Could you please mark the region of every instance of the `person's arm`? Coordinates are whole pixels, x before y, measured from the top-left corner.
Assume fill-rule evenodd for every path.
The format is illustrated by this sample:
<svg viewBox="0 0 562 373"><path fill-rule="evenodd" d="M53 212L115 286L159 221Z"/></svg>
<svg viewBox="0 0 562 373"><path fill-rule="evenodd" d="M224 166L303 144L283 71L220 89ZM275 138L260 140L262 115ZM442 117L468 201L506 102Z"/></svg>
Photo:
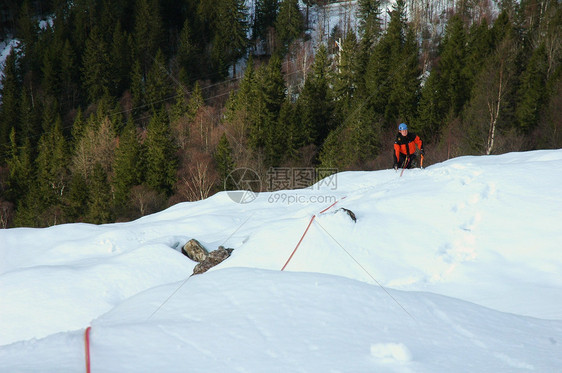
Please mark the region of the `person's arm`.
<svg viewBox="0 0 562 373"><path fill-rule="evenodd" d="M393 166L396 170L398 167L398 161L399 157L400 149L399 145L395 142L394 144L393 157Z"/></svg>
<svg viewBox="0 0 562 373"><path fill-rule="evenodd" d="M424 155L424 152L423 143L419 136L416 136L415 140L414 140L419 149L421 154Z"/></svg>

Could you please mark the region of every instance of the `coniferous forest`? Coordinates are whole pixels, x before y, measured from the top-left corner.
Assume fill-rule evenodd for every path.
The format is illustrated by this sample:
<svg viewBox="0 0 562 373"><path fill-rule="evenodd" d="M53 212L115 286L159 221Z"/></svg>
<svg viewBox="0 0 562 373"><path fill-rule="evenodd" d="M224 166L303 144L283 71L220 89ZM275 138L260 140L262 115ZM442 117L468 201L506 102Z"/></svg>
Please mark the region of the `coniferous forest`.
<svg viewBox="0 0 562 373"><path fill-rule="evenodd" d="M366 0L333 2L317 0L77 0L23 1L9 0L1 7L1 39L14 38L20 42L6 58L1 79L0 132L0 227L32 226L39 227L71 222L102 223L131 220L179 202L198 200L233 186L226 177L237 168L254 169L264 180L272 168L289 169L374 170L392 167L391 151L398 123L406 122L425 142L425 166L457 156L490 154L562 147L562 3L556 0ZM325 15L337 6L342 16L338 24L330 26Z"/></svg>

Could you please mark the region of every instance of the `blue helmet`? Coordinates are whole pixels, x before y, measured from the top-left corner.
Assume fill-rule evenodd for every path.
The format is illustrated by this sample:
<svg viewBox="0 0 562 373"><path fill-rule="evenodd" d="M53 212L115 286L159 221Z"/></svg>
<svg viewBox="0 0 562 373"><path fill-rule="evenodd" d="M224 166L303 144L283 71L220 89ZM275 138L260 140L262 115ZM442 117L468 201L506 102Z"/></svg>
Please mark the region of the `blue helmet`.
<svg viewBox="0 0 562 373"><path fill-rule="evenodd" d="M399 123L398 130L400 131L407 130L408 128L406 124L405 123L401 123L400 125Z"/></svg>

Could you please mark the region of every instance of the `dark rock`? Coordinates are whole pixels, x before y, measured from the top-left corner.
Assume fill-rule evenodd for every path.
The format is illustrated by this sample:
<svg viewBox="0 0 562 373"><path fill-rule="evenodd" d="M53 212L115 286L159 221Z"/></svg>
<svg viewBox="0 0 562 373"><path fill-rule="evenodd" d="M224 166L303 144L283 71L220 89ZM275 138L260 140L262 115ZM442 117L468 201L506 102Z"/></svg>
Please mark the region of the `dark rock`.
<svg viewBox="0 0 562 373"><path fill-rule="evenodd" d="M219 246L217 250L212 251L205 260L196 265L193 271L193 275L206 272L209 269L215 266L223 261L229 257L234 249L228 248L224 248L223 246Z"/></svg>
<svg viewBox="0 0 562 373"><path fill-rule="evenodd" d="M198 262L202 262L208 257L209 253L197 240L191 239L184 245L182 249L182 253L192 260Z"/></svg>
<svg viewBox="0 0 562 373"><path fill-rule="evenodd" d="M345 208L341 208L339 209L345 211L354 222L358 221L357 220L355 214L350 210Z"/></svg>

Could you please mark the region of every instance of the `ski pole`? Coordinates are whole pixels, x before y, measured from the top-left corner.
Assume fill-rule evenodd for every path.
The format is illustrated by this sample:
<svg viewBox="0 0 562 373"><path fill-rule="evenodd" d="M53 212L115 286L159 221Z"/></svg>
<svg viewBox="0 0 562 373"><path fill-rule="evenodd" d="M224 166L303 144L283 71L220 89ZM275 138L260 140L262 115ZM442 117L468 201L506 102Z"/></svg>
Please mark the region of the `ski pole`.
<svg viewBox="0 0 562 373"><path fill-rule="evenodd" d="M401 172L400 177L401 177L404 171L407 167L410 161L410 157L407 157Z"/></svg>

